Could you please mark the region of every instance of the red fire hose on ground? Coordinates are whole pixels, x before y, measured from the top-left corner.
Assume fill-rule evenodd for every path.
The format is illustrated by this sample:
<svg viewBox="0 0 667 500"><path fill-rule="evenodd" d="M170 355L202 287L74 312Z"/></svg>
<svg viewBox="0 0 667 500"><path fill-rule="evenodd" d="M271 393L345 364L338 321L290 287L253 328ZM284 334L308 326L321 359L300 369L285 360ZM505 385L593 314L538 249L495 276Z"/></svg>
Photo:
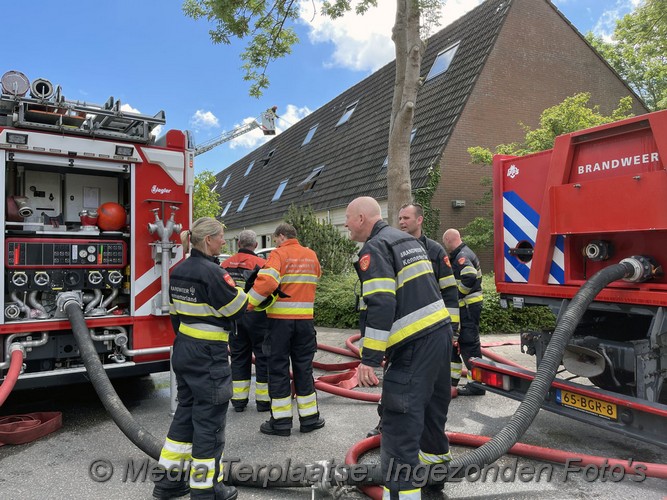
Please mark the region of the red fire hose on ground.
<svg viewBox="0 0 667 500"><path fill-rule="evenodd" d="M9 369L7 374L0 388L0 406L2 406L13 389L17 381L22 368L24 353L21 348L15 348L11 354Z"/></svg>
<svg viewBox="0 0 667 500"><path fill-rule="evenodd" d="M509 453L528 458L547 461L558 464L566 464L568 460L580 460L577 465L584 468L590 465L601 467L606 465L611 468L615 467L633 475L637 471L636 467L642 467L647 477L667 479L667 465L637 461L630 463L626 460L601 457L518 443L510 448ZM376 393L366 393L353 390L356 385L356 368L358 361L353 363L326 364L315 362L313 367L328 371L349 370L343 373L321 376L315 380L315 387L320 390L345 397L373 402L379 401L380 395ZM347 465L357 464L360 456L369 451L380 446L381 434L356 442L344 457ZM490 437L454 432L447 432L450 443L462 446L479 447L488 442ZM346 341L347 350L318 343L320 349L350 357L359 357L359 349L353 344L361 338L360 333L349 337ZM509 342L491 342L483 344L482 353L487 357L495 361L509 365L523 368L522 366L491 351L490 348L505 345L519 345L519 340ZM369 497L380 500L383 493L382 486L360 486L361 490ZM452 396L455 397L456 389L452 388Z"/></svg>
<svg viewBox="0 0 667 500"><path fill-rule="evenodd" d="M58 412L39 412L30 414L0 417L0 446L7 444L24 444L35 440L62 427L62 414ZM11 348L10 363L8 372L0 386L0 406L2 406L15 386L21 371L25 354L23 349L19 346Z"/></svg>

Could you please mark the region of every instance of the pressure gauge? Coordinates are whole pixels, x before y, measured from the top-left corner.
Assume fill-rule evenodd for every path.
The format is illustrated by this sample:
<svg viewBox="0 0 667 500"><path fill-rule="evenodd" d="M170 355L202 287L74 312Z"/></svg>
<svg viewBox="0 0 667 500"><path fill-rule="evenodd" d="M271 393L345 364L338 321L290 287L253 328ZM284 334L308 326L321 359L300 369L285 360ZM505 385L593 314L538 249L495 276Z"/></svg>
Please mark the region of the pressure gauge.
<svg viewBox="0 0 667 500"><path fill-rule="evenodd" d="M79 252L79 255L82 259L87 257L88 253L85 249L81 249Z"/></svg>
<svg viewBox="0 0 667 500"><path fill-rule="evenodd" d="M88 253L95 253L96 249L96 247L92 245L89 245L87 249Z"/></svg>
<svg viewBox="0 0 667 500"><path fill-rule="evenodd" d="M97 260L96 259L95 255L89 254L87 258L88 262L93 263Z"/></svg>

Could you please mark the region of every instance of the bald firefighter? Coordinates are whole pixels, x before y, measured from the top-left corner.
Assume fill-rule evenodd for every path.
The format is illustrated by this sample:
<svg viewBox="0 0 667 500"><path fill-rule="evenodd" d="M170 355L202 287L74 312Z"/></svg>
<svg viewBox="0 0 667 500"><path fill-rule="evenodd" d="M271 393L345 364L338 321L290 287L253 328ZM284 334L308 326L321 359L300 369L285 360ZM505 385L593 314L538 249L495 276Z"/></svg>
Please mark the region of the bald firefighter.
<svg viewBox="0 0 667 500"><path fill-rule="evenodd" d="M482 357L479 331L479 327L483 303L481 266L476 255L462 240L458 230L449 228L443 235L443 244L448 253L458 288L461 324L458 339L458 349L452 350L452 366L457 368L452 368L452 384L457 385L461 375L461 357L467 368L468 372L468 380L472 380L470 357ZM468 384L457 389L458 396L471 396L484 395L486 390L475 388Z"/></svg>
<svg viewBox="0 0 667 500"><path fill-rule="evenodd" d="M360 327L363 338L361 363L358 368L359 386L373 386L379 383L375 370L386 359L382 393L383 413L381 452L382 475L386 479L383 496L387 500L417 500L421 498L421 488L416 485L414 473L421 464L437 465L451 461L448 440L444 432L451 395L450 383L451 319L443 301L428 254L419 241L410 235L389 226L382 220L380 206L374 198L360 197L349 203L346 212L346 224L352 240L364 243L355 266L361 282L362 296Z"/></svg>

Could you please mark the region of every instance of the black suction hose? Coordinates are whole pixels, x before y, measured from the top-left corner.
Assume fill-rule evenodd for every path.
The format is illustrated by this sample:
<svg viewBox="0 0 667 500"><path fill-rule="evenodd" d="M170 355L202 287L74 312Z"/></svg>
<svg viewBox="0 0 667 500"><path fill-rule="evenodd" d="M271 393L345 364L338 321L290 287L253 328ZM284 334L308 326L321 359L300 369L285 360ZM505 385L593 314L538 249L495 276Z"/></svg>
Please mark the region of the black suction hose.
<svg viewBox="0 0 667 500"><path fill-rule="evenodd" d="M81 307L78 301L73 298L64 300L62 308L70 321L75 338L89 378L103 405L119 428L132 443L153 459L159 460L162 443L138 423L124 405L110 381L104 369L89 333ZM310 487L312 483L307 480L309 474L299 474L298 471L310 470L317 465L292 464L291 469L294 473L280 469L281 473L277 475L273 474L278 468L263 467L249 478L247 473L239 477L239 470L243 471L243 463L229 462L226 466L228 470L228 484L262 488L273 487Z"/></svg>
<svg viewBox="0 0 667 500"><path fill-rule="evenodd" d="M637 273L637 262L631 258L601 270L585 283L574 297L558 323L549 343L534 379L519 407L506 426L488 442L482 446L460 457L455 458L450 464L450 470L458 470L461 475L469 465L485 466L494 462L503 455L521 438L536 416L554 379L565 349L574 331L585 311L600 291L610 283ZM120 399L108 378L89 335L81 307L77 300L66 300L62 308L68 317L90 380L104 406L120 429L136 446L155 460L159 459L162 443L137 423ZM282 477L272 477L268 468L249 479L246 474L242 479L238 477L239 466L244 464L231 463L228 469L228 484L255 487L298 487L311 485L302 475L282 474ZM379 467L369 467L369 475L362 480L355 480L351 477L333 479L333 484L383 484ZM318 464L305 465L295 464L292 470L303 468L310 469Z"/></svg>
<svg viewBox="0 0 667 500"><path fill-rule="evenodd" d="M636 271L636 263L634 266L631 258L603 269L588 280L575 295L558 323L547 347L533 381L519 407L506 426L489 441L480 447L466 454L456 458L450 464L450 470L463 474L468 466L477 464L481 467L494 462L508 451L521 437L531 424L541 407L555 377L566 347L576 327L590 304L601 290L614 281L633 275Z"/></svg>
<svg viewBox="0 0 667 500"><path fill-rule="evenodd" d="M89 333L80 304L75 300L68 300L63 308L71 324L76 341L88 375L103 405L121 431L140 449L153 459L158 460L162 446L161 442L137 423L134 418L124 405L110 381L99 359L98 354Z"/></svg>

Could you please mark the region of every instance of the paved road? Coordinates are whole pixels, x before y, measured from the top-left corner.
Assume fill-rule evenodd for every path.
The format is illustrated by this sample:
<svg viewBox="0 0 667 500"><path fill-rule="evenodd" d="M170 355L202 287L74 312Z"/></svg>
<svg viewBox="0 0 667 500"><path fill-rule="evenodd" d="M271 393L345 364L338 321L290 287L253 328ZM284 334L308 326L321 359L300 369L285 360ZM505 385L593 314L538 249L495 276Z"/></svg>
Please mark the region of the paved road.
<svg viewBox="0 0 667 500"><path fill-rule="evenodd" d="M148 482L122 480L129 463L139 468L146 457L126 439L107 415L92 389L87 386L71 386L60 390L34 391L12 394L0 414L16 414L31 411L63 411L64 426L61 430L31 444L0 447L0 498L9 500L76 499L100 499L119 500L151 498L152 485ZM308 434L295 433L289 438L262 435L258 429L267 416L253 411L228 413L225 458L240 458L251 464L284 464L289 459L294 463L312 463L320 459L342 462L348 449L376 424L375 405L319 392L320 411L327 421L325 429ZM503 457L498 463L505 471L507 481L473 480L447 484L444 494L437 497L424 495L424 498L525 499L572 499L593 498L659 500L667 499L667 481L650 478L638 483L626 478L618 482L587 479L582 473L565 474L564 467L515 457ZM542 410L522 439L524 443L617 458L667 463L667 450L584 425ZM150 432L161 440L169 427L169 374L158 374L153 376L115 384L121 397L137 420ZM452 402L447 430L491 436L500 430L519 404L495 394L477 398L457 398ZM239 499L308 499L314 494L308 489L272 490L241 488ZM91 480L89 473L91 462L104 459L114 467L114 475L104 483ZM319 328L320 342L343 347L346 338L352 333ZM545 467L539 482L529 474L511 479L512 467L527 471L536 466ZM503 354L530 363L528 356L520 354L517 345L497 348ZM347 360L331 353L320 352L316 359L326 362ZM364 498L353 492L338 492L341 498ZM377 453L370 453L363 459L370 462L377 461ZM465 454L468 449L454 446L454 454ZM550 482L545 478L549 468L552 473ZM502 337L490 336L488 340L497 340Z"/></svg>

